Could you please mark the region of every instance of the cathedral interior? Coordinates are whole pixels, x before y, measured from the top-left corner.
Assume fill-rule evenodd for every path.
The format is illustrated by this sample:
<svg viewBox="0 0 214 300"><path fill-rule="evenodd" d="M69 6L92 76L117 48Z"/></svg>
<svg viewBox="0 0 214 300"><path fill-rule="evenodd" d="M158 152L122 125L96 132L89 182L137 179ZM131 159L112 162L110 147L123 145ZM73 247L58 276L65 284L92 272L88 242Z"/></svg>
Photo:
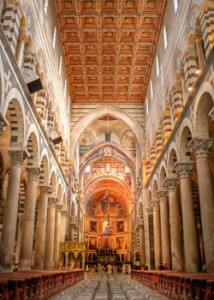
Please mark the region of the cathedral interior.
<svg viewBox="0 0 214 300"><path fill-rule="evenodd" d="M214 299L214 46L214 0L1 0L0 5L0 270L0 299L46 299L75 284L78 293L73 297L74 289L67 299L92 299L83 293L81 281L85 280L85 286L93 286L95 291L118 285L127 296L100 298L96 295L93 299L145 299L128 296L126 288L146 286L171 299ZM41 284L41 280L53 282L50 289ZM129 273L130 279L121 280L120 273ZM115 279L104 274L107 267L107 273L117 273ZM16 294L15 298L7 298L7 294ZM99 273L94 280L93 272Z"/></svg>

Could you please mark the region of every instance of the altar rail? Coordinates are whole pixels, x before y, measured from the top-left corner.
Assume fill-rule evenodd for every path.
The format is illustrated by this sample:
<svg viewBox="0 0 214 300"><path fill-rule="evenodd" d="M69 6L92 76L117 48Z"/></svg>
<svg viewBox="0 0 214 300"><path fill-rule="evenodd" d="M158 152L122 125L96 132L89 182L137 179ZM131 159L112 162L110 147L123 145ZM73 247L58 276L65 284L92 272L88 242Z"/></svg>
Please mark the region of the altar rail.
<svg viewBox="0 0 214 300"><path fill-rule="evenodd" d="M0 300L6 300L13 299L20 300L25 299L40 300L44 299L45 300L59 293L65 289L76 283L84 278L84 270L73 270L71 271L42 271L20 272L0 273Z"/></svg>
<svg viewBox="0 0 214 300"><path fill-rule="evenodd" d="M134 271L134 269L131 273L131 277L136 280L142 284L147 286L168 297L171 299L184 299L205 300L209 300L214 299L214 273L211 274L207 273L194 273L167 271Z"/></svg>

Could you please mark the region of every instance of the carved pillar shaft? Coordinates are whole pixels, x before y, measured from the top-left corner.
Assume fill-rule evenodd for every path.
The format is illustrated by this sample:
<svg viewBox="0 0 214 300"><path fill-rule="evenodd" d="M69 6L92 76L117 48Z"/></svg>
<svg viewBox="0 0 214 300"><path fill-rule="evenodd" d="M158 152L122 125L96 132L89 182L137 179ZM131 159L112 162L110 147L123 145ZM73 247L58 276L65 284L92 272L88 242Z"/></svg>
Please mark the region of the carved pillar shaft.
<svg viewBox="0 0 214 300"><path fill-rule="evenodd" d="M139 230L140 246L140 257L141 265L144 265L145 263L145 256L144 241L144 226L142 225L139 226Z"/></svg>
<svg viewBox="0 0 214 300"><path fill-rule="evenodd" d="M155 260L155 269L159 269L159 268L161 261L161 240L160 223L160 210L159 205L157 201L154 201L153 213L154 235L154 242Z"/></svg>
<svg viewBox="0 0 214 300"><path fill-rule="evenodd" d="M25 203L24 207L23 224L22 235L20 255L20 270L25 271L31 270L32 258L33 249L34 227L35 213L36 201L36 197L37 179L40 172L39 168L27 168L28 174L28 181L27 185Z"/></svg>
<svg viewBox="0 0 214 300"><path fill-rule="evenodd" d="M1 245L0 262L4 269L9 270L12 262L14 246L15 241L16 227L17 216L18 206L19 190L20 184L21 170L24 159L24 150L9 150L9 154L11 161L11 165L7 191L5 207L4 212L3 226L2 235Z"/></svg>
<svg viewBox="0 0 214 300"><path fill-rule="evenodd" d="M48 191L49 187L47 186L40 186L40 196L38 208L38 215L36 227L35 249L34 265L35 269L41 270L44 268L44 264L45 244L46 224L47 219L47 215L48 195Z"/></svg>
<svg viewBox="0 0 214 300"><path fill-rule="evenodd" d="M193 166L193 163L189 162L190 163L176 163L176 169L177 173L180 178L181 199L182 215L183 225L184 247L185 263L186 271L191 272L198 272L199 270L200 257L199 256L199 250L197 237L196 224L195 220L192 193L191 178L190 178Z"/></svg>
<svg viewBox="0 0 214 300"><path fill-rule="evenodd" d="M180 271L183 270L182 248L181 233L181 226L180 210L179 206L177 190L178 180L176 177L172 178L168 177L165 181L165 183L164 183L168 190L169 204L169 216L170 228L171 248L171 252L172 270L176 270Z"/></svg>
<svg viewBox="0 0 214 300"><path fill-rule="evenodd" d="M58 201L58 198L56 197L50 197L52 198L48 198L48 210L47 217L46 232L45 251L45 255L44 268L49 270L52 269L53 269L54 264L53 266L54 260L53 262L54 254L54 241L55 221L55 207Z"/></svg>
<svg viewBox="0 0 214 300"><path fill-rule="evenodd" d="M161 248L162 258L162 262L165 266L166 263L169 268L170 266L170 261L171 263L170 256L170 249L169 230L169 217L168 212L167 195L167 191L161 190L159 190L156 196L160 203L160 215L161 235Z"/></svg>
<svg viewBox="0 0 214 300"><path fill-rule="evenodd" d="M20 250L21 244L22 228L22 216L18 214L18 224L17 237L16 252L16 257L15 262L18 263L19 263L20 257Z"/></svg>
<svg viewBox="0 0 214 300"><path fill-rule="evenodd" d="M58 204L56 207L55 227L55 231L54 246L54 267L57 268L59 267L59 251L60 235L61 231L60 230L61 225L62 227L61 220L61 213L63 206L64 205Z"/></svg>
<svg viewBox="0 0 214 300"><path fill-rule="evenodd" d="M214 272L214 224L213 220L214 212L214 197L213 184L211 172L209 165L208 156L208 151L212 148L213 140L199 140L193 139L188 146L189 146L190 150L195 154L196 160L197 171L199 188L200 201L201 217L203 233L204 246L206 263L208 272Z"/></svg>

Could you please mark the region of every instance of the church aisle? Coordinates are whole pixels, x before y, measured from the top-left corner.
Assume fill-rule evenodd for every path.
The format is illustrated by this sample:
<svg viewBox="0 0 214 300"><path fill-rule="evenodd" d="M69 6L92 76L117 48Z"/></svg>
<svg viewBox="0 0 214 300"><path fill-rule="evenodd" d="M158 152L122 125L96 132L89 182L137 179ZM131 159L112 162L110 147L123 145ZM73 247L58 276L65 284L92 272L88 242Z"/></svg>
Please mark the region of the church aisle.
<svg viewBox="0 0 214 300"><path fill-rule="evenodd" d="M146 299L153 300L164 299L168 299L165 297L157 294L151 289L133 280L129 277L125 275L107 275L95 274L91 276L76 284L59 295L53 298L55 300L118 300L141 300Z"/></svg>

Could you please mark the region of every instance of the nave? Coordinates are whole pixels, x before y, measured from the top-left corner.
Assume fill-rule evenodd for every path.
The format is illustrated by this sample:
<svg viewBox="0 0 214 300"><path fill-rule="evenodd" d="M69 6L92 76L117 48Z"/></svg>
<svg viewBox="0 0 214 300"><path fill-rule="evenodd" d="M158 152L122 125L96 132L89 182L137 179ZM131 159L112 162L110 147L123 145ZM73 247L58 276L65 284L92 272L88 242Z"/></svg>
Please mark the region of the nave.
<svg viewBox="0 0 214 300"><path fill-rule="evenodd" d="M152 300L165 299L169 299L164 296L159 295L149 288L145 286L130 278L129 275L118 275L113 274L109 275L99 274L94 274L83 280L79 282L72 287L63 292L62 294L54 298L56 300L107 300L109 299L114 300L140 300L147 299Z"/></svg>

